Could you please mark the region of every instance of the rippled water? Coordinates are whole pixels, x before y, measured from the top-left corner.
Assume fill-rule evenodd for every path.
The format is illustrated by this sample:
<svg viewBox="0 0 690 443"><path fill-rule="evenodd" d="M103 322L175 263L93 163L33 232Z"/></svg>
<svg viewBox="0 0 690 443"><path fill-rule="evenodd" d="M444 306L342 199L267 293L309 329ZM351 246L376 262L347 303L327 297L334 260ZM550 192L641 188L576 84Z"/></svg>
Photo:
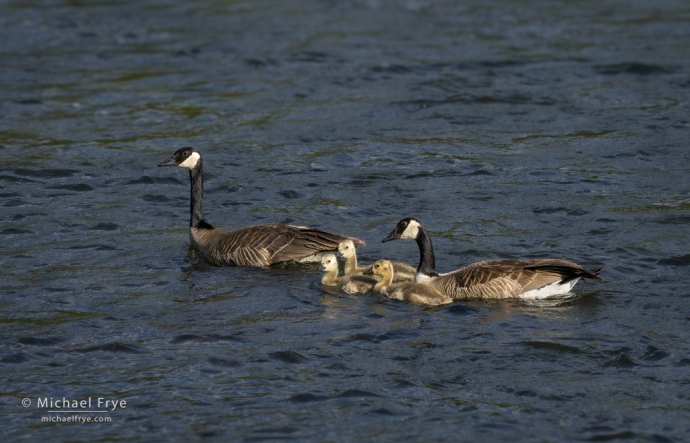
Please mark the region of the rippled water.
<svg viewBox="0 0 690 443"><path fill-rule="evenodd" d="M2 251L0 361L2 380L0 436L5 440L138 441L202 440L437 441L683 441L690 435L689 224L690 6L684 1L495 1L208 1L189 2L11 1L0 4L0 247ZM336 229L369 242L359 253L362 263L386 256L416 264L418 253L414 242L379 243L401 218L414 215L425 223L433 236L439 271L448 271L483 258L564 257L590 267L603 266L604 283L581 283L566 297L540 301L469 302L429 310L369 295L356 297L322 289L314 267L263 270L210 267L188 248L188 179L185 171L155 168L176 149L192 144L205 155L207 220L223 229L264 222L288 222ZM126 408L108 413L111 423L41 424L47 411L36 406L39 398L126 400Z"/></svg>

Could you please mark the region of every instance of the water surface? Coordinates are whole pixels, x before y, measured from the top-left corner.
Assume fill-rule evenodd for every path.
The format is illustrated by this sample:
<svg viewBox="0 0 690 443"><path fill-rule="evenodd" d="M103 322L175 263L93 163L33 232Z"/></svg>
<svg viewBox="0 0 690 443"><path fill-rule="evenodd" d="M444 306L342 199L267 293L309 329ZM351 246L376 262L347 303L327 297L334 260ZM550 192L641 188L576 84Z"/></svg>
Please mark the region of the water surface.
<svg viewBox="0 0 690 443"><path fill-rule="evenodd" d="M192 2L12 1L0 5L0 240L2 271L0 294L1 437L8 441L64 440L75 441L267 440L362 441L684 441L690 433L689 191L690 9L686 2L470 1L207 1ZM604 283L579 282L571 295L543 301L467 302L430 310L370 295L354 296L322 289L315 268L237 269L209 267L188 245L189 184L186 171L155 167L177 148L192 145L205 155L207 220L226 229L264 222L298 223L338 230L368 241L359 252L363 264L385 256L416 264L418 253L414 242L379 243L402 217L415 216L425 223L433 237L439 271L448 271L481 259L563 257L591 268L603 266ZM37 398L126 399L127 408L110 413L111 423L43 424ZM22 408L21 399L33 399L33 407Z"/></svg>

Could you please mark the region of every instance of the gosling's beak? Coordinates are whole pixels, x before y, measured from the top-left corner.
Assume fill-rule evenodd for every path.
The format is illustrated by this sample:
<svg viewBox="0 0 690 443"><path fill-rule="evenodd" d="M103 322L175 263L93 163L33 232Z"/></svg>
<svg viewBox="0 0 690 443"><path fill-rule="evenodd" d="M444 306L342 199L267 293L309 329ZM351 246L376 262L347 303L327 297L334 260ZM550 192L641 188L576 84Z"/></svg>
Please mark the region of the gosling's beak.
<svg viewBox="0 0 690 443"><path fill-rule="evenodd" d="M371 275L374 274L373 269L374 268L370 267L364 271L363 270L363 274Z"/></svg>
<svg viewBox="0 0 690 443"><path fill-rule="evenodd" d="M342 253L340 250L337 250L335 254L337 258L341 258L344 257L343 251Z"/></svg>
<svg viewBox="0 0 690 443"><path fill-rule="evenodd" d="M382 243L394 240L396 240L399 238L397 234L396 233L395 228L387 237L382 240Z"/></svg>
<svg viewBox="0 0 690 443"><path fill-rule="evenodd" d="M325 268L324 264L320 264L317 269L319 271L325 271Z"/></svg>
<svg viewBox="0 0 690 443"><path fill-rule="evenodd" d="M159 167L166 166L177 166L176 162L175 164L174 156L159 164L158 165Z"/></svg>

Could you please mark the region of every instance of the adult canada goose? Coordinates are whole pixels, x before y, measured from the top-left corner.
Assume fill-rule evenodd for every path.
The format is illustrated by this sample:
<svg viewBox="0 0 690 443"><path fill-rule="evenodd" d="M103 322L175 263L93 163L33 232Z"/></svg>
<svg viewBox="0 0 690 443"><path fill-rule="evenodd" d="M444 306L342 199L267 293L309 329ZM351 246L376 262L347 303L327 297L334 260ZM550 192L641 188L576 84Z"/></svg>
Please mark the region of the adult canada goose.
<svg viewBox="0 0 690 443"><path fill-rule="evenodd" d="M209 263L218 266L249 266L264 267L281 262L294 261L302 262L319 261L324 251L335 251L339 243L345 240L351 240L357 244L364 245L361 240L336 233L307 227L276 224L267 224L251 226L229 231L215 228L204 219L203 210L203 175L202 158L199 152L190 146L176 150L172 157L157 166L178 166L189 170L191 183L190 222L190 241Z"/></svg>
<svg viewBox="0 0 690 443"><path fill-rule="evenodd" d="M335 254L327 253L322 258L318 270L325 272L321 282L326 286L338 286L345 292L351 294L364 294L372 291L379 280L367 276L359 275L342 276L338 278L338 263Z"/></svg>
<svg viewBox="0 0 690 443"><path fill-rule="evenodd" d="M362 275L369 267L358 267L356 248L354 242L348 239L340 243L336 254L337 258L345 258L345 266L344 271L345 275ZM405 281L410 281L414 280L416 272L415 268L404 263L390 261L394 271L394 283Z"/></svg>
<svg viewBox="0 0 690 443"><path fill-rule="evenodd" d="M395 272L391 262L387 260L379 260L366 270L364 274L373 274L381 277L381 281L375 285L374 292L385 294L390 298L409 302L422 305L438 305L450 303L454 300L451 297L443 293L437 288L431 285L407 281L393 284Z"/></svg>
<svg viewBox="0 0 690 443"><path fill-rule="evenodd" d="M581 277L599 280L598 274L601 268L589 271L574 263L560 259L506 260L491 260L479 262L445 274L438 274L435 269L435 259L431 239L421 222L413 218L407 218L400 221L392 232L382 242L400 239L411 239L417 242L420 252L420 261L414 281L432 285L438 288L445 294L455 299L494 299L509 298L540 299L555 295L568 293Z"/></svg>

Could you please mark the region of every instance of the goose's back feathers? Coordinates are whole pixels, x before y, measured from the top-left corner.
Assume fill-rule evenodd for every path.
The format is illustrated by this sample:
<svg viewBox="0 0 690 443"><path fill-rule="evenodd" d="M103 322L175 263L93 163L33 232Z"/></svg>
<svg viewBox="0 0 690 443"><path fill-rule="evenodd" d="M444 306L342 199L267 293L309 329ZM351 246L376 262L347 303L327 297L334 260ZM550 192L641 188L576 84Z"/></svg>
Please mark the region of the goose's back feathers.
<svg viewBox="0 0 690 443"><path fill-rule="evenodd" d="M438 288L445 294L457 299L541 298L551 295L567 293L580 278L589 278L601 280L597 275L600 269L589 271L574 263L559 259L539 259L537 260L493 260L479 262L449 273L440 275L427 281L427 283Z"/></svg>
<svg viewBox="0 0 690 443"><path fill-rule="evenodd" d="M190 237L193 244L210 263L220 266L250 266L265 267L277 263L291 261L320 261L320 253L336 250L340 242L346 239L350 239L357 244L365 244L361 240L341 235L337 233L306 227L276 224L263 224L232 230L190 228Z"/></svg>

